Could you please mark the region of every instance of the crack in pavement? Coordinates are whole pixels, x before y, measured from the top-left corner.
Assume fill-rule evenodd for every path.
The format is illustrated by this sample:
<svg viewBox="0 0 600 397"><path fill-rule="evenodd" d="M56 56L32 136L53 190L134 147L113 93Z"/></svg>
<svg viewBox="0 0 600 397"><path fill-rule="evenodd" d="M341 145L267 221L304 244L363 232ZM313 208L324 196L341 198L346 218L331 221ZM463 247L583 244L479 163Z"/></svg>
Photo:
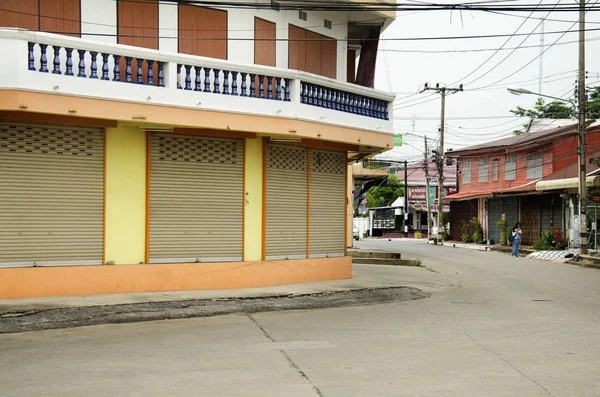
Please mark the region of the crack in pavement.
<svg viewBox="0 0 600 397"><path fill-rule="evenodd" d="M296 371L302 378L310 384L317 395L321 397L324 397L323 393L320 390L311 380L306 374L293 360L287 353L284 349L279 349L279 350L287 360L288 362ZM270 341L275 343L277 342L257 321L251 314L247 314L247 317L261 330L265 337L269 339Z"/></svg>

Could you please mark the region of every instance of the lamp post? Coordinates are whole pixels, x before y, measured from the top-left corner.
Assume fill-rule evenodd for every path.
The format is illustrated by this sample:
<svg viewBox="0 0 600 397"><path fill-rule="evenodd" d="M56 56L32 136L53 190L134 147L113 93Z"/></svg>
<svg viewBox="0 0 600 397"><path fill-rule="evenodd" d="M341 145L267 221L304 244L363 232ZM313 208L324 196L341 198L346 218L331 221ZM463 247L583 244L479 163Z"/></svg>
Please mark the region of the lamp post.
<svg viewBox="0 0 600 397"><path fill-rule="evenodd" d="M587 254L588 250L587 243L587 195L586 174L585 151L585 115L582 116L582 108L585 104L579 106L578 112L575 111L577 107L574 101L566 99L533 92L529 90L521 88L506 88L510 93L516 95L526 94L549 98L567 103L573 106L573 112L574 116L579 116L578 125L578 152L579 174L578 190L579 198L579 211L580 215L579 219L580 229L580 254Z"/></svg>

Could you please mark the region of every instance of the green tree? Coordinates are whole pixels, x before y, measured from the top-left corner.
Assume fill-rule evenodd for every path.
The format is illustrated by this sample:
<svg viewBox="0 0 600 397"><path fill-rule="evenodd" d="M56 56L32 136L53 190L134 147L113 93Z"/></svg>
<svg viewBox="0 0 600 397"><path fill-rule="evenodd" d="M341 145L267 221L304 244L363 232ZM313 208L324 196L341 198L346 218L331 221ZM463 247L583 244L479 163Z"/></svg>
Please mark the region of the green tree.
<svg viewBox="0 0 600 397"><path fill-rule="evenodd" d="M588 114L587 117L589 119L600 119L600 86L598 86L589 88L589 97L586 109Z"/></svg>
<svg viewBox="0 0 600 397"><path fill-rule="evenodd" d="M569 104L557 101L553 101L546 104L543 98L539 97L532 109L526 109L520 106L510 111L512 113L518 116L525 117L532 119L571 119L573 114L573 109ZM524 124L522 129L512 131L516 135L520 135L525 132L528 124Z"/></svg>
<svg viewBox="0 0 600 397"><path fill-rule="evenodd" d="M533 108L528 109L518 106L510 112L518 116L525 117L532 119L573 119L575 116L573 107L567 103L558 101L554 101L547 103L540 96L537 100ZM586 118L591 119L596 119L600 118L600 86L588 87L588 99L586 109ZM528 123L523 125L523 129L513 131L515 135L523 134L527 129Z"/></svg>
<svg viewBox="0 0 600 397"><path fill-rule="evenodd" d="M367 200L367 207L371 208L374 207L390 206L396 199L404 194L404 189L400 180L391 174L388 178L386 185L376 186L372 187L366 192Z"/></svg>

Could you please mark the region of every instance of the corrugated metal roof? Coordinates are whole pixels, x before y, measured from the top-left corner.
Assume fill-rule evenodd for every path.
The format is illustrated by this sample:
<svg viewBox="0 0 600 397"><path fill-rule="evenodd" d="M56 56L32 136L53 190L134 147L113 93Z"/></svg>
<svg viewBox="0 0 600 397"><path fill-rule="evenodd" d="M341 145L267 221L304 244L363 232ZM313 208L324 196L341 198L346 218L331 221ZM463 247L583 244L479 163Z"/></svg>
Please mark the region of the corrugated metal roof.
<svg viewBox="0 0 600 397"><path fill-rule="evenodd" d="M525 146L537 146L560 137L575 135L577 134L577 123L575 122L565 126L545 129L526 134L518 135L482 144L475 145L460 149L446 152L445 156L456 157L469 154L482 153L492 151L497 151L501 149L516 149ZM600 124L594 120L587 121L587 129L593 128L597 128Z"/></svg>

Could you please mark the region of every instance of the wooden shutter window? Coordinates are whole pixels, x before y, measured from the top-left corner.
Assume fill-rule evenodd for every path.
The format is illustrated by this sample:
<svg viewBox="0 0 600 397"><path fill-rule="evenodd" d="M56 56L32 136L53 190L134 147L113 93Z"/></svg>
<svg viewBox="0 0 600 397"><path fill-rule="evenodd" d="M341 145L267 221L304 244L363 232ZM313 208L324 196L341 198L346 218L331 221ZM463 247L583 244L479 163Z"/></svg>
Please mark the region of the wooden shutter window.
<svg viewBox="0 0 600 397"><path fill-rule="evenodd" d="M328 37L293 25L289 25L288 65L288 68L307 72L332 78L336 78L337 74L337 41L333 38Z"/></svg>
<svg viewBox="0 0 600 397"><path fill-rule="evenodd" d="M158 49L158 0L129 1L118 0L117 16L118 26L117 32L119 44L141 47L151 49Z"/></svg>
<svg viewBox="0 0 600 397"><path fill-rule="evenodd" d="M218 10L191 5L178 4L178 9L178 40L179 52L192 55L202 56L220 59L227 59L227 40L228 34L227 11Z"/></svg>
<svg viewBox="0 0 600 397"><path fill-rule="evenodd" d="M289 24L288 68L291 69L305 71L306 69L306 30L297 27Z"/></svg>
<svg viewBox="0 0 600 397"><path fill-rule="evenodd" d="M39 0L39 6L40 18L39 22L40 26L39 29L43 31L77 37L81 37L80 0Z"/></svg>
<svg viewBox="0 0 600 397"><path fill-rule="evenodd" d="M257 17L255 17L254 48L254 64L261 65L276 67L276 24Z"/></svg>
<svg viewBox="0 0 600 397"><path fill-rule="evenodd" d="M0 26L4 27L19 28L33 30L39 30L39 15L38 0L3 0L2 3L0 13Z"/></svg>

